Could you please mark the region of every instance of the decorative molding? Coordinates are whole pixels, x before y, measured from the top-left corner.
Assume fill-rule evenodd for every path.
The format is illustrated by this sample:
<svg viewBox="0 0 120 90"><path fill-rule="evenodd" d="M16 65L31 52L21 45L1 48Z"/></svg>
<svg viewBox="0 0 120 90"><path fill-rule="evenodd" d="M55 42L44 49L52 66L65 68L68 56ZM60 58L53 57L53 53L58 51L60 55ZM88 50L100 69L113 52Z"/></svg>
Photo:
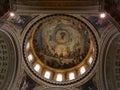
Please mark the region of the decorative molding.
<svg viewBox="0 0 120 90"><path fill-rule="evenodd" d="M0 28L3 32L5 32L12 42L13 47L13 50L12 48L12 47L9 49L12 49L12 50L9 50L14 52L13 54L11 51L12 55L11 56L16 58L12 59L13 61L14 59L14 63L13 62L12 60L11 63L13 63L15 65L9 64L12 66L16 65L15 66L13 70L15 71L13 71L13 75L11 81L11 83L9 83L9 88L7 85L7 88L12 90L12 89L16 87L16 84L19 76L20 70L19 72L21 65L20 67L21 63L21 56L22 54L21 53L19 37L18 38L16 31L15 33L15 28L13 27L10 26L12 25L8 25L10 24L4 22L3 24L2 22L2 26Z"/></svg>
<svg viewBox="0 0 120 90"><path fill-rule="evenodd" d="M107 56L108 52L109 48L110 50L110 46L113 41L116 36L117 38L117 36L119 33L117 29L114 25L111 25L111 28L107 28L105 32L104 30L104 34L102 35L101 42L100 46L101 48L99 56L99 71L98 69L99 73L98 74L99 78L98 82L99 84L99 88L98 86L99 90L110 90L112 88L113 89L115 89L115 86L112 84L109 86L108 86L108 82L109 82L107 78L109 77L107 75L106 77L107 71L106 70L106 66L110 66L109 67L109 71L110 70L114 68L114 66L113 68L110 64L108 65L108 64L106 60L109 58ZM113 82L115 80L111 81ZM110 89L109 87L111 86L111 87ZM111 79L113 78L112 76ZM109 62L111 62L110 60Z"/></svg>

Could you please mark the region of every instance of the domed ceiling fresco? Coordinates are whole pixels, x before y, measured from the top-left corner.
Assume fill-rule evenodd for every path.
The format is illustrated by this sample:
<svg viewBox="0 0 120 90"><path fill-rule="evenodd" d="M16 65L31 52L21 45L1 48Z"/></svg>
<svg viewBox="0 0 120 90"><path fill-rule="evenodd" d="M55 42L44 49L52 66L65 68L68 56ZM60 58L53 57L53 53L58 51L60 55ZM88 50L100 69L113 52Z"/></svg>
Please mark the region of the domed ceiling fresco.
<svg viewBox="0 0 120 90"><path fill-rule="evenodd" d="M45 20L45 22L38 26L38 28L34 33L32 40L31 38L33 45L33 49L35 53L42 62L43 63L48 66L53 68L60 69L67 69L75 66L76 65L80 64L86 56L88 54L90 46L90 37L88 36L88 32L79 24L77 20L71 20L71 18L59 16L55 17L52 17ZM82 30L83 29L85 30Z"/></svg>
<svg viewBox="0 0 120 90"><path fill-rule="evenodd" d="M84 76L84 74L89 72L95 61L95 59L96 53L94 52L96 49L96 45L94 37L91 32L89 28L83 22L76 18L72 16L66 15L61 15L57 14L59 15L53 15L47 16L39 20L30 27L29 32L28 32L25 39L25 48L24 48L26 63L27 63L29 68L39 77L49 81L50 80L52 80L54 82L58 82L58 83L62 82L73 81L77 78Z"/></svg>

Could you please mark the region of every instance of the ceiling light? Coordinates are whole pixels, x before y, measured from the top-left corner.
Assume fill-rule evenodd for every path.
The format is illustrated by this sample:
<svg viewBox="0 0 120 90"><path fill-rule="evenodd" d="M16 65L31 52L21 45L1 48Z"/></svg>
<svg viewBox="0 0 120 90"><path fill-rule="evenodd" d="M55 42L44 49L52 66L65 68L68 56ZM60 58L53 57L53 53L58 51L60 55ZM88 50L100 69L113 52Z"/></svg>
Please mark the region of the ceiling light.
<svg viewBox="0 0 120 90"><path fill-rule="evenodd" d="M105 18L106 16L107 15L103 12L102 13L101 12L99 16L101 17L99 18Z"/></svg>
<svg viewBox="0 0 120 90"><path fill-rule="evenodd" d="M9 13L11 17L14 17L15 15L15 13L11 12Z"/></svg>

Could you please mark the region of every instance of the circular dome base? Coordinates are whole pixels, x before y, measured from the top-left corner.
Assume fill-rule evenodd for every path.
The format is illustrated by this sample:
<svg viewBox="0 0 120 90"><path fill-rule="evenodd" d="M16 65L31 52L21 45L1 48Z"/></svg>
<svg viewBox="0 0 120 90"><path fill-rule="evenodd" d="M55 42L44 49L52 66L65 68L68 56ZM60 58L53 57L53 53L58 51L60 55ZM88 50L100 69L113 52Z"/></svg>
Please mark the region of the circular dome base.
<svg viewBox="0 0 120 90"><path fill-rule="evenodd" d="M53 15L47 16L41 19L40 19L32 25L29 29L29 34L26 35L25 42L24 41L25 48L24 46L25 61L29 69L39 78L44 81L50 83L48 84L62 85L74 83L82 79L87 76L88 73L90 72L94 65L95 64L96 56L97 53L95 51L97 50L96 47L97 46L95 40L94 34L92 33L90 29L84 22L77 18L72 16L60 14L56 14L58 15Z"/></svg>

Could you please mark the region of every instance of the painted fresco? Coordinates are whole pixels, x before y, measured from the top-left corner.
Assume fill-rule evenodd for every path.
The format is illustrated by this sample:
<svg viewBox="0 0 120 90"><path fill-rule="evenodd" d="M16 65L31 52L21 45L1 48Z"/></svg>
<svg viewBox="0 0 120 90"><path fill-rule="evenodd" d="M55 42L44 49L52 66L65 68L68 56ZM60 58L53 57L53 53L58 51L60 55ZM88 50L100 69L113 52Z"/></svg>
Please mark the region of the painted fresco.
<svg viewBox="0 0 120 90"><path fill-rule="evenodd" d="M100 30L106 28L107 25L109 25L109 20L108 22L107 18L105 18L103 19L97 16L91 16L87 19L99 30L100 28Z"/></svg>
<svg viewBox="0 0 120 90"><path fill-rule="evenodd" d="M20 89L18 90L33 90L35 88L36 84L28 75L25 75L23 78L22 82L20 86Z"/></svg>
<svg viewBox="0 0 120 90"><path fill-rule="evenodd" d="M37 29L34 34L33 40L33 44L35 51L35 52L42 62L47 65L53 68L61 69L65 69L70 68L77 65L78 64L80 64L86 56L89 50L90 44L90 38L89 33L86 28L86 27L82 25L79 21L74 18L62 16L53 16L48 18L47 18L42 21Z"/></svg>
<svg viewBox="0 0 120 90"><path fill-rule="evenodd" d="M75 89L80 90L98 90L97 87L96 80L95 82L94 78L91 79L87 82L81 86L80 86Z"/></svg>
<svg viewBox="0 0 120 90"><path fill-rule="evenodd" d="M32 18L31 16L21 15L22 16L17 15L16 16L10 19L10 21L16 25L20 28L24 28L26 25Z"/></svg>
<svg viewBox="0 0 120 90"><path fill-rule="evenodd" d="M97 87L95 82L91 79L92 80L90 80L82 86L82 90L97 90Z"/></svg>

